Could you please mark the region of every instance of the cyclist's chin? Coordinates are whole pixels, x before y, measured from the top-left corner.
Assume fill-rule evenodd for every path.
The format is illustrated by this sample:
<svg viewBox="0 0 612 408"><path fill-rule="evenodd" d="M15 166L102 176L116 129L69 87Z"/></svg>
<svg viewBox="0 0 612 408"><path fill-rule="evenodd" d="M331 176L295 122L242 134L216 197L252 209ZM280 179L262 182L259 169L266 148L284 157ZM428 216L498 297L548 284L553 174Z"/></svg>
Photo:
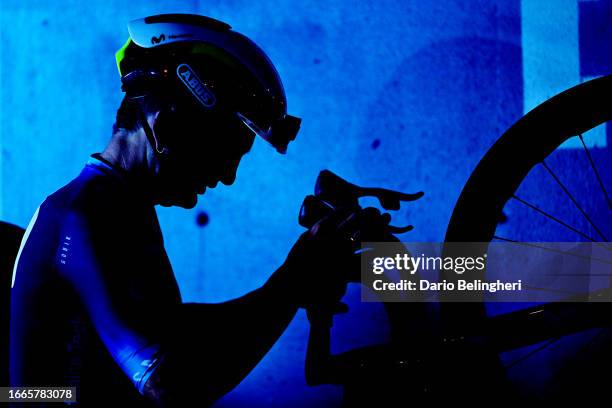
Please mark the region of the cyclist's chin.
<svg viewBox="0 0 612 408"><path fill-rule="evenodd" d="M198 199L198 195L194 193L185 194L177 195L161 200L159 204L164 207L168 207L175 206L187 209L191 209L195 207L197 203Z"/></svg>

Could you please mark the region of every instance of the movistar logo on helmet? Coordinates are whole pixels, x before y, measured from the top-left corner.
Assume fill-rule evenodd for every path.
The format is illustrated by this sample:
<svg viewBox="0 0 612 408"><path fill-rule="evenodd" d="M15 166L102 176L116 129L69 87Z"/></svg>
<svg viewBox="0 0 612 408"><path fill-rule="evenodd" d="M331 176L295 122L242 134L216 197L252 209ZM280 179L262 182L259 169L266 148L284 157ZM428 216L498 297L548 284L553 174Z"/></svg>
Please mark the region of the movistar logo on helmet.
<svg viewBox="0 0 612 408"><path fill-rule="evenodd" d="M159 37L154 36L151 38L151 42L153 45L158 44L161 42L165 41L166 37L165 38L165 34L161 33Z"/></svg>
<svg viewBox="0 0 612 408"><path fill-rule="evenodd" d="M180 64L177 68L177 75L189 90L204 107L211 108L216 104L216 99L214 94L197 76L191 67L186 64Z"/></svg>

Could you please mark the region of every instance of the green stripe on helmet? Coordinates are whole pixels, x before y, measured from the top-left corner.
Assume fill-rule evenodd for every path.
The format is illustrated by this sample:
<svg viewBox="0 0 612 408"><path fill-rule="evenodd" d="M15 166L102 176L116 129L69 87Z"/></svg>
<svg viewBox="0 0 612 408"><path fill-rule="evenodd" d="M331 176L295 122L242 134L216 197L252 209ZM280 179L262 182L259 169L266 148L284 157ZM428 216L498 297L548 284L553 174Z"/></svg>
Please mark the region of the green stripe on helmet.
<svg viewBox="0 0 612 408"><path fill-rule="evenodd" d="M115 57L117 66L120 76L123 76L123 73L121 71L121 67L120 65L123 60L125 57L125 52L127 48L131 42L131 38L128 38L124 45L115 53Z"/></svg>

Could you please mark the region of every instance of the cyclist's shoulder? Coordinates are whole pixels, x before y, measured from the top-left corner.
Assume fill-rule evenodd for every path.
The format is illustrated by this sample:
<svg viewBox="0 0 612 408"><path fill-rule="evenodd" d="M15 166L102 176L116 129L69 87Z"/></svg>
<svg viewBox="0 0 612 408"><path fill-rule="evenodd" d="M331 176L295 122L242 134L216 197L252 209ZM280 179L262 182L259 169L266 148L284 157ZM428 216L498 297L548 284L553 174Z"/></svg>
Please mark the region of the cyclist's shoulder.
<svg viewBox="0 0 612 408"><path fill-rule="evenodd" d="M78 176L46 198L41 205L40 210L42 215L59 220L69 217L77 217L85 219L94 219L107 222L115 218L116 214L120 212L120 204L123 200L120 182L105 174L94 166L88 163L82 170Z"/></svg>

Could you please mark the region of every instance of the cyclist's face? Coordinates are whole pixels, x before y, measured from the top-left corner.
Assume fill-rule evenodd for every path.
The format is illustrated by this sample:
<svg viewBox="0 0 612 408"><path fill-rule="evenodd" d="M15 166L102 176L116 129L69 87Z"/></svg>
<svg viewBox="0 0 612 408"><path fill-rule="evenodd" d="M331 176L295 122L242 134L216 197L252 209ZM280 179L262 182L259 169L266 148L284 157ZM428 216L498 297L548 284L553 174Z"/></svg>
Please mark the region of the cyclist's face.
<svg viewBox="0 0 612 408"><path fill-rule="evenodd" d="M160 165L160 173L162 184L161 204L165 206L175 205L186 208L193 208L197 202L197 196L204 193L207 188L213 188L220 182L226 185L233 184L241 158L249 151L254 141L254 135L234 116L221 117L218 115L206 117L199 112L182 111L161 119L161 126L156 127L156 133L160 133L160 138L164 138L169 149L168 157Z"/></svg>

